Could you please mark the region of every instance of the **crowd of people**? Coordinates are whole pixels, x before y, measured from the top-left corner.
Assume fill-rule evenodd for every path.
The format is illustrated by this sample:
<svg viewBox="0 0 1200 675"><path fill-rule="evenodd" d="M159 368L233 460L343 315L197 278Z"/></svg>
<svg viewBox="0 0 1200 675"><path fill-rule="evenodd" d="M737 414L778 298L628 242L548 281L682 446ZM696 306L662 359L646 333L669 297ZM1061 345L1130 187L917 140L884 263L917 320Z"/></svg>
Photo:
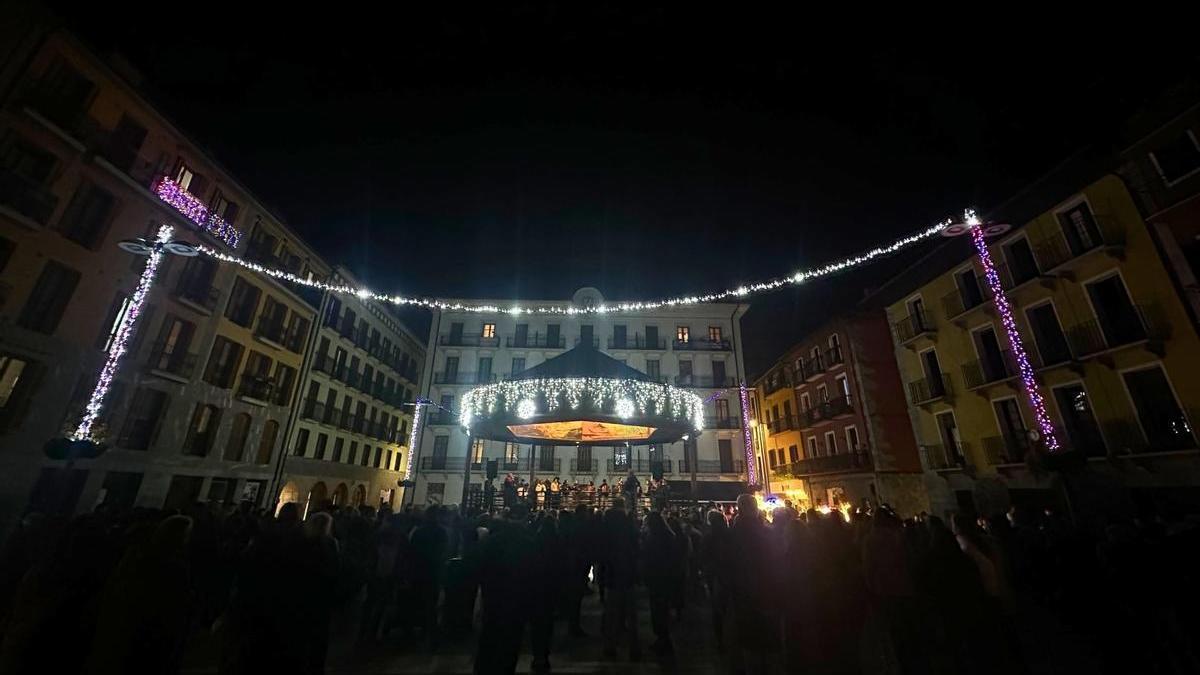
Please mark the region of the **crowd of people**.
<svg viewBox="0 0 1200 675"><path fill-rule="evenodd" d="M570 509L530 509L528 501L469 513L437 505L402 510L310 505L306 515L292 502L273 516L245 505L224 509L198 504L184 513L100 510L70 519L29 515L0 553L0 672L173 673L179 669L190 638L201 631L217 636L220 673L324 672L334 619L352 624L352 640L389 649L434 652L451 642L472 638L476 673L512 673L526 648L535 672L549 672L557 649L572 641L594 641L604 659L676 662L679 631L709 633L729 673L1006 673L1093 668L1111 672L1200 673L1195 645L1198 529L1194 521L1169 513L1077 528L1053 513L1013 512L992 518L921 516L903 521L885 507L844 514L781 507L766 515L752 495L742 495L735 508L673 507L647 509L621 497L602 510L581 502ZM585 621L580 608L589 595L600 601L600 621ZM644 648L638 617L648 613L652 642ZM686 626L710 615L712 624Z"/></svg>
<svg viewBox="0 0 1200 675"><path fill-rule="evenodd" d="M583 481L560 481L559 476L543 479L535 478L530 482L510 472L502 479L498 499L493 479L487 479L482 488L482 501L472 505L488 509L500 506L510 510L519 504L530 510L572 508L581 504L605 510L619 500L639 502L646 499L657 508L665 508L671 497L671 488L666 477L649 476L644 487L632 470L625 477L611 486L605 477L598 486L593 480Z"/></svg>

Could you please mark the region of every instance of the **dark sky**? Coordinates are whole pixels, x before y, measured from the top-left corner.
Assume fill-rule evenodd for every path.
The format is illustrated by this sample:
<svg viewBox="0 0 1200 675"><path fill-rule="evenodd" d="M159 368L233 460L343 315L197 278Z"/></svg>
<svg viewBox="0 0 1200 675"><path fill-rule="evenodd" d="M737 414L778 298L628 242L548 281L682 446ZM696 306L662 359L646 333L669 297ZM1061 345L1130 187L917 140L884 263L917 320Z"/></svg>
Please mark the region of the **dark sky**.
<svg viewBox="0 0 1200 675"><path fill-rule="evenodd" d="M156 13L98 3L59 12L101 52L119 51L144 74L147 95L331 260L344 262L377 289L444 296L564 298L580 285L596 285L611 299L634 299L728 287L790 272L920 228L971 204L985 209L1039 175L1167 78L1160 65L1187 63L1161 44L1151 51L1086 28L975 35L942 34L929 38L897 30L884 39L853 24L823 24L807 17L737 16L729 3L720 15L655 7L616 10L595 3L522 3L482 9L466 3L434 3L381 15L247 18L240 12L223 23L199 5L190 20L165 21ZM750 316L747 355L752 371L838 302L857 299L884 268L757 300Z"/></svg>

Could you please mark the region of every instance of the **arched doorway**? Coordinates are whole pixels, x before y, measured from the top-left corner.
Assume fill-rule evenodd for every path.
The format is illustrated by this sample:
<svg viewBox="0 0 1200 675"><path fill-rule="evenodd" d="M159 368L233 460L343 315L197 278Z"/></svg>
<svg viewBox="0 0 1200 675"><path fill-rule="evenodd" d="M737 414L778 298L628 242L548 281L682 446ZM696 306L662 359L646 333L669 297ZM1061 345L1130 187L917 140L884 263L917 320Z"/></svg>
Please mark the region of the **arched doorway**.
<svg viewBox="0 0 1200 675"><path fill-rule="evenodd" d="M313 485L309 493L304 512L305 519L309 513L322 508L328 497L328 492L327 487L324 482L319 481Z"/></svg>
<svg viewBox="0 0 1200 675"><path fill-rule="evenodd" d="M276 516L284 504L289 503L298 503L300 500L300 491L297 485L290 481L285 484L281 490L277 506Z"/></svg>
<svg viewBox="0 0 1200 675"><path fill-rule="evenodd" d="M339 483L333 492L332 503L335 506L343 506L347 503L348 497L348 488L345 483Z"/></svg>
<svg viewBox="0 0 1200 675"><path fill-rule="evenodd" d="M365 487L359 483L354 490L351 504L356 507L360 507L364 505L365 501Z"/></svg>

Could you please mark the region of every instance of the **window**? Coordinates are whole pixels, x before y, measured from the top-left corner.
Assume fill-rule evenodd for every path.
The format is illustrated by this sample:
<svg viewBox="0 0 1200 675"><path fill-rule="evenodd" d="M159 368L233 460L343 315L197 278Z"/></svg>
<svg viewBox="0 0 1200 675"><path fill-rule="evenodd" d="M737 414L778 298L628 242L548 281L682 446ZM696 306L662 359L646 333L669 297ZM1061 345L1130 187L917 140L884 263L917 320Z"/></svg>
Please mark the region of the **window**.
<svg viewBox="0 0 1200 675"><path fill-rule="evenodd" d="M1016 399L1012 397L993 401L993 405L1001 438L1001 444L994 450L995 454L990 458L993 462L1002 464L1007 463L1015 463L1023 461L1028 444L1028 434Z"/></svg>
<svg viewBox="0 0 1200 675"><path fill-rule="evenodd" d="M318 460L322 460L325 458L328 441L328 435L324 433L318 433L315 449L314 458Z"/></svg>
<svg viewBox="0 0 1200 675"><path fill-rule="evenodd" d="M848 426L845 430L846 442L848 451L853 452L857 452L862 449L857 429L855 426Z"/></svg>
<svg viewBox="0 0 1200 675"><path fill-rule="evenodd" d="M1082 384L1076 383L1052 389L1070 444L1073 448L1089 456L1104 456L1107 451L1088 396Z"/></svg>
<svg viewBox="0 0 1200 675"><path fill-rule="evenodd" d="M20 327L46 334L54 334L80 280L80 273L52 260L47 260L17 322Z"/></svg>
<svg viewBox="0 0 1200 675"><path fill-rule="evenodd" d="M485 441L481 438L476 438L472 440L470 460L473 465L479 465L483 463L485 448Z"/></svg>
<svg viewBox="0 0 1200 675"><path fill-rule="evenodd" d="M288 350L298 354L303 352L306 339L309 331L310 321L306 318L297 313L293 312L290 317L287 329L284 336L284 345Z"/></svg>
<svg viewBox="0 0 1200 675"><path fill-rule="evenodd" d="M204 457L209 453L214 439L220 416L220 412L215 406L204 404L197 404L195 408L183 446L183 454Z"/></svg>
<svg viewBox="0 0 1200 675"><path fill-rule="evenodd" d="M826 431L824 434L824 441L827 454L831 455L838 454L838 449L836 441L836 435L834 431Z"/></svg>
<svg viewBox="0 0 1200 675"><path fill-rule="evenodd" d="M520 453L520 446L514 442L505 442L505 453L504 458L505 464L515 464L519 461Z"/></svg>
<svg viewBox="0 0 1200 675"><path fill-rule="evenodd" d="M660 360L656 359L647 359L646 364L646 374L649 376L651 380L658 381L661 379L660 364Z"/></svg>
<svg viewBox="0 0 1200 675"><path fill-rule="evenodd" d="M397 472L401 470L401 466L403 454L400 450L395 452L393 465L392 466L392 470Z"/></svg>
<svg viewBox="0 0 1200 675"><path fill-rule="evenodd" d="M1082 201L1077 204L1057 214L1058 218L1069 248L1072 254L1077 256L1098 246L1102 243L1101 233L1089 205L1086 201Z"/></svg>
<svg viewBox="0 0 1200 675"><path fill-rule="evenodd" d="M612 348L625 348L627 345L627 327L624 325L613 325L613 335Z"/></svg>
<svg viewBox="0 0 1200 675"><path fill-rule="evenodd" d="M835 385L839 396L843 397L848 404L851 400L851 394L847 376L843 375L840 375L835 378Z"/></svg>
<svg viewBox="0 0 1200 675"><path fill-rule="evenodd" d="M190 378L193 367L194 357L188 352L195 329L195 325L178 317L167 315L161 325L158 338L151 351L151 367L159 371Z"/></svg>
<svg viewBox="0 0 1200 675"><path fill-rule="evenodd" d="M459 366L459 357L452 356L446 358L445 371L445 381L449 383L453 383L457 377Z"/></svg>
<svg viewBox="0 0 1200 675"><path fill-rule="evenodd" d="M690 339L689 328L688 326L677 326L676 339L677 342L685 344L689 342Z"/></svg>
<svg viewBox="0 0 1200 675"><path fill-rule="evenodd" d="M713 387L723 387L727 385L727 377L726 373L725 362L720 360L715 360L712 362L713 382Z"/></svg>
<svg viewBox="0 0 1200 675"><path fill-rule="evenodd" d="M961 307L954 307L958 310L963 311L979 305L984 301L983 292L973 266L955 273L955 282L961 298Z"/></svg>
<svg viewBox="0 0 1200 675"><path fill-rule="evenodd" d="M520 323L522 324L516 324L514 333L512 346L517 347L525 347L528 343L528 324Z"/></svg>
<svg viewBox="0 0 1200 675"><path fill-rule="evenodd" d="M732 443L730 439L718 439L718 457L721 473L734 473L734 465L732 447ZM690 456L694 457L696 453L692 452Z"/></svg>
<svg viewBox="0 0 1200 675"><path fill-rule="evenodd" d="M1138 420L1151 451L1165 451L1195 448L1196 442L1190 425L1179 404L1161 367L1155 366L1149 368L1123 373L1123 379L1137 414Z"/></svg>
<svg viewBox="0 0 1200 675"><path fill-rule="evenodd" d="M231 224L235 221L238 214L239 208L238 204L228 199L219 189L215 191L210 207L209 212L219 216L227 222Z"/></svg>
<svg viewBox="0 0 1200 675"><path fill-rule="evenodd" d="M342 460L344 445L344 439L338 436L334 441L332 453L332 461L340 463Z"/></svg>
<svg viewBox="0 0 1200 675"><path fill-rule="evenodd" d="M491 381L492 371L492 365L493 361L492 357L481 357L478 363L477 382L482 383L487 383Z"/></svg>
<svg viewBox="0 0 1200 675"><path fill-rule="evenodd" d="M594 330L592 325L580 325L580 334L579 343L583 345L595 345Z"/></svg>
<svg viewBox="0 0 1200 675"><path fill-rule="evenodd" d="M790 445L788 449L788 459L789 463L795 464L800 461L799 450L797 445Z"/></svg>
<svg viewBox="0 0 1200 675"><path fill-rule="evenodd" d="M516 375L525 370L525 365L526 361L525 357L513 357L512 361L511 374Z"/></svg>
<svg viewBox="0 0 1200 675"><path fill-rule="evenodd" d="M174 178L175 182L184 190L189 190L195 174L187 164L181 160L177 166Z"/></svg>
<svg viewBox="0 0 1200 675"><path fill-rule="evenodd" d="M808 392L804 392L800 394L800 402L801 412L806 412L812 409L811 399Z"/></svg>
<svg viewBox="0 0 1200 675"><path fill-rule="evenodd" d="M785 427L789 427L793 421L793 413L790 399L783 401L783 418L785 422Z"/></svg>
<svg viewBox="0 0 1200 675"><path fill-rule="evenodd" d="M1112 347L1128 344L1145 338L1146 334L1138 310L1133 304L1126 288L1120 276L1115 274L1101 280L1084 284L1106 345Z"/></svg>
<svg viewBox="0 0 1200 675"><path fill-rule="evenodd" d="M558 348L562 343L560 324L547 324L546 341L546 346L550 348Z"/></svg>
<svg viewBox="0 0 1200 675"><path fill-rule="evenodd" d="M1040 361L1039 366L1047 366L1071 360L1071 356L1067 341L1053 306L1050 302L1026 310L1026 314L1031 327Z"/></svg>
<svg viewBox="0 0 1200 675"><path fill-rule="evenodd" d="M360 462L361 467L368 467L370 460L370 447L368 444L364 443L362 447L362 452Z"/></svg>
<svg viewBox="0 0 1200 675"><path fill-rule="evenodd" d="M279 426L278 422L274 420L268 420L264 425L256 455L256 464L263 465L269 464L274 451L275 442L278 434Z"/></svg>
<svg viewBox="0 0 1200 675"><path fill-rule="evenodd" d="M496 325L493 323L486 323L483 324L481 337L488 339L492 339L496 337Z"/></svg>
<svg viewBox="0 0 1200 675"><path fill-rule="evenodd" d="M445 488L445 483L435 483L431 482L427 483L426 498L426 504L430 505L443 503Z"/></svg>
<svg viewBox="0 0 1200 675"><path fill-rule="evenodd" d="M152 442L167 408L168 398L166 393L153 389L142 387L136 391L117 442L118 447L134 450L146 450Z"/></svg>
<svg viewBox="0 0 1200 675"><path fill-rule="evenodd" d="M69 204L58 222L57 230L62 236L87 248L95 250L101 245L114 215L116 200L112 194L90 182L84 181L76 190Z"/></svg>
<svg viewBox="0 0 1200 675"><path fill-rule="evenodd" d="M679 363L679 376L681 383L689 384L693 375L693 362L690 360L681 360Z"/></svg>
<svg viewBox="0 0 1200 675"><path fill-rule="evenodd" d="M359 444L357 441L352 440L349 444L347 463L352 465L356 463L357 461L358 448Z"/></svg>
<svg viewBox="0 0 1200 675"><path fill-rule="evenodd" d="M1027 237L1021 236L1002 246L1004 256L1008 269L1008 287L1015 287L1037 276L1039 270ZM1004 280L1003 273L1000 279Z"/></svg>
<svg viewBox="0 0 1200 675"><path fill-rule="evenodd" d="M31 400L40 369L37 364L12 355L0 355L0 431L14 428L22 422ZM90 392L92 379L88 377L85 391Z"/></svg>
<svg viewBox="0 0 1200 675"><path fill-rule="evenodd" d="M722 330L720 326L708 326L708 338L710 342L719 343L722 341Z"/></svg>
<svg viewBox="0 0 1200 675"><path fill-rule="evenodd" d="M240 461L243 455L251 424L251 416L245 413L239 413L234 418L223 455L223 459L227 461Z"/></svg>
<svg viewBox="0 0 1200 675"><path fill-rule="evenodd" d="M302 428L298 430L296 442L292 453L296 456L302 457L306 456L310 433L307 428Z"/></svg>
<svg viewBox="0 0 1200 675"><path fill-rule="evenodd" d="M265 402L271 398L272 381L268 378L271 370L272 359L263 354L253 350L249 350L237 395Z"/></svg>
<svg viewBox="0 0 1200 675"><path fill-rule="evenodd" d="M807 438L808 454L808 458L814 458L820 456L819 448L816 437L811 436Z"/></svg>
<svg viewBox="0 0 1200 675"><path fill-rule="evenodd" d="M375 450L373 466L378 469L382 468L383 448L381 447L376 447ZM444 467L444 461L443 463L443 469Z"/></svg>
<svg viewBox="0 0 1200 675"><path fill-rule="evenodd" d="M652 349L659 349L659 335L657 326L649 325L645 327L646 343L646 347Z"/></svg>
<svg viewBox="0 0 1200 675"><path fill-rule="evenodd" d="M118 291L107 312L102 329L97 341L98 348L107 353L111 347L120 326L127 314L132 300L122 292Z"/></svg>
<svg viewBox="0 0 1200 675"><path fill-rule="evenodd" d="M718 421L727 421L730 416L728 399L720 398L715 400L716 416Z"/></svg>
<svg viewBox="0 0 1200 675"><path fill-rule="evenodd" d="M908 301L907 305L912 319L913 325L917 332L923 331L926 327L930 325L925 314L923 300L920 296Z"/></svg>
<svg viewBox="0 0 1200 675"><path fill-rule="evenodd" d="M243 327L251 327L258 306L261 293L260 289L249 283L239 276L235 280L225 314L228 319L234 323Z"/></svg>
<svg viewBox="0 0 1200 675"><path fill-rule="evenodd" d="M777 465L776 453L776 449L768 449L768 462L770 467L773 468Z"/></svg>
<svg viewBox="0 0 1200 675"><path fill-rule="evenodd" d="M817 392L817 398L821 403L825 403L829 401L829 395L827 386L824 384L819 384L816 390Z"/></svg>
<svg viewBox="0 0 1200 675"><path fill-rule="evenodd" d="M1150 158L1163 179L1169 186L1200 170L1200 143L1193 131L1187 130L1174 140L1150 153Z"/></svg>

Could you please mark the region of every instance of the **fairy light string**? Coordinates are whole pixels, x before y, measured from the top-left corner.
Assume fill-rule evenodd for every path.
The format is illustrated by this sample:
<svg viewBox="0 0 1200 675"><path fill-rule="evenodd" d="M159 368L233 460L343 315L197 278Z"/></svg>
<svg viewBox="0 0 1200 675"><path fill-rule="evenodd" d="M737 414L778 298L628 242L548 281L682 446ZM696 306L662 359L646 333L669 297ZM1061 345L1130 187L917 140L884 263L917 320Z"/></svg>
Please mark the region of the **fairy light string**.
<svg viewBox="0 0 1200 675"><path fill-rule="evenodd" d="M626 312L640 312L738 299L801 284L865 264L936 235L952 223L946 220L918 232L860 254L810 269L796 272L792 275L711 293L641 301L634 301L583 307L555 305L523 305L517 302L508 307L484 303L466 303L454 300L378 293L367 288L330 283L319 279L302 277L289 271L263 265L205 246L199 246L198 250L212 258L287 282L338 294L353 295L361 299L445 311L460 311L492 314L529 315L584 315Z"/></svg>

